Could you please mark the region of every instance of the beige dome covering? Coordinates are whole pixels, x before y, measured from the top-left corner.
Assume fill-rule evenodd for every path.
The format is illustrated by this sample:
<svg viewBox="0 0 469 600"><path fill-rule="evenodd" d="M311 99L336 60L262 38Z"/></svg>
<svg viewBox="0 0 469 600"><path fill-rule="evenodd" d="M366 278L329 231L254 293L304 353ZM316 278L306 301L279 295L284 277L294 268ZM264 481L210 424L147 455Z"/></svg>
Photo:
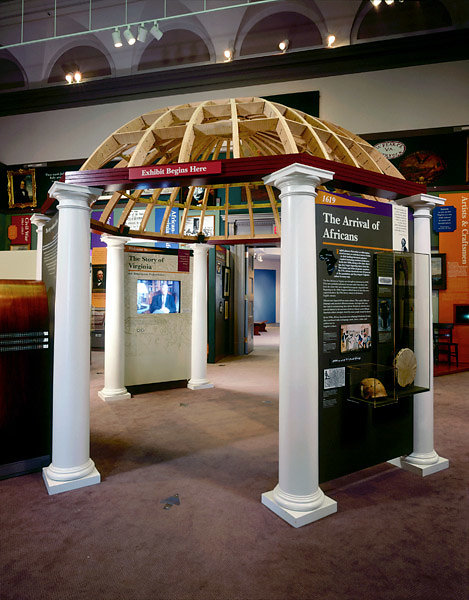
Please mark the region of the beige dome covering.
<svg viewBox="0 0 469 600"><path fill-rule="evenodd" d="M108 167L111 161L117 161L113 167L129 167L214 160L219 159L222 152L226 158L235 158L302 153L401 178L401 174L381 153L360 137L336 125L291 108L259 98L248 97L190 103L156 110L133 119L112 134L102 143L82 166L80 170L92 170ZM123 226L131 211L139 203L147 206L139 231L131 231L132 235L159 237L153 232L146 232L146 225L155 206L167 206L161 229L164 233L171 207L184 209L178 239L194 240L194 236L182 236L189 211L199 210L201 214L199 233L203 228L203 219L207 210L224 210L226 218L234 206L229 201L229 185L224 187L227 202L221 207L208 206L210 186L206 188L201 202L195 206L193 200L194 188L173 188L169 197L162 195L163 189L154 189L151 197L141 198L142 190L114 192L99 221L106 223L113 210L122 198L127 198L127 204L117 226ZM263 183L234 184L243 187L246 200L243 206L236 205L236 210L243 208L250 214L252 235L254 229L253 212L257 208L271 207L279 231L278 210L281 204L270 187L266 186L262 195ZM252 188L258 190L253 201Z"/></svg>

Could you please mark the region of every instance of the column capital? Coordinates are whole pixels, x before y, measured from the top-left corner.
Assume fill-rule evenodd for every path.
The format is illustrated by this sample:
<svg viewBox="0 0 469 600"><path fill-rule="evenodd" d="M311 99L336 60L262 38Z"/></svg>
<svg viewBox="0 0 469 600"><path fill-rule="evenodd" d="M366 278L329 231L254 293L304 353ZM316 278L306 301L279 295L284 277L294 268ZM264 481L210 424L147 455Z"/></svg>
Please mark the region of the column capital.
<svg viewBox="0 0 469 600"><path fill-rule="evenodd" d="M100 238L102 242L106 243L107 247L124 247L127 242L131 240L131 238L123 236L117 236L109 234L102 234Z"/></svg>
<svg viewBox="0 0 469 600"><path fill-rule="evenodd" d="M50 222L50 217L40 213L36 213L32 215L30 220L32 224L34 224L38 229L43 227L49 220Z"/></svg>
<svg viewBox="0 0 469 600"><path fill-rule="evenodd" d="M265 185L272 185L280 189L287 185L309 185L315 187L325 182L332 180L334 176L334 172L305 165L298 163L293 163L263 178Z"/></svg>
<svg viewBox="0 0 469 600"><path fill-rule="evenodd" d="M414 217L431 217L431 210L436 206L444 205L446 200L438 197L427 194L418 194L410 197L401 198L395 201L396 204L404 206L408 206L414 209Z"/></svg>
<svg viewBox="0 0 469 600"><path fill-rule="evenodd" d="M49 196L58 200L59 204L58 208L79 208L89 210L90 204L91 202L101 195L102 191L100 188L94 188L87 186L69 184L62 182L54 182L52 186L49 190Z"/></svg>
<svg viewBox="0 0 469 600"><path fill-rule="evenodd" d="M190 246L194 253L205 253L210 249L211 245L203 243L198 243L194 244L190 244Z"/></svg>

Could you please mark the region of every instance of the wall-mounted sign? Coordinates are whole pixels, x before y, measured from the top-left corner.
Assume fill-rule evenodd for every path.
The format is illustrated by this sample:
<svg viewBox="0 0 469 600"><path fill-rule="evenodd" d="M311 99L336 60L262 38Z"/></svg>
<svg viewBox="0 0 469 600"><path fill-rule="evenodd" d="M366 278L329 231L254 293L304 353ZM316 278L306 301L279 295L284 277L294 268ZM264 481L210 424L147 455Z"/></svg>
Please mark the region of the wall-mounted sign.
<svg viewBox="0 0 469 600"><path fill-rule="evenodd" d="M452 206L439 206L434 208L432 216L433 216L433 230L438 233L443 232L452 232L456 230L456 207Z"/></svg>
<svg viewBox="0 0 469 600"><path fill-rule="evenodd" d="M402 142L398 141L384 141L373 146L382 153L385 157L389 159L393 159L397 158L401 156L405 153L406 149L406 145Z"/></svg>
<svg viewBox="0 0 469 600"><path fill-rule="evenodd" d="M209 174L214 174L221 173L221 161L206 161L204 162L187 163L179 164L155 165L140 167L133 167L129 168L129 176L130 180L139 179L190 176L201 176Z"/></svg>
<svg viewBox="0 0 469 600"><path fill-rule="evenodd" d="M13 215L11 218L11 224L8 228L8 238L10 239L10 243L14 245L22 245L31 243L31 228L30 215Z"/></svg>

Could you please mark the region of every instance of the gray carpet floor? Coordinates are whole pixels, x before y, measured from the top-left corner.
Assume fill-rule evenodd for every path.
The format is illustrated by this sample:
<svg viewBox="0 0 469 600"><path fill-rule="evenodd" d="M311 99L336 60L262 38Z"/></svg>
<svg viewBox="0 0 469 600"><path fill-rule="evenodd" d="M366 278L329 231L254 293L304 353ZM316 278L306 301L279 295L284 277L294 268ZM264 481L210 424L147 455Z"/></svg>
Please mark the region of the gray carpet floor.
<svg viewBox="0 0 469 600"><path fill-rule="evenodd" d="M290 527L261 504L260 494L275 487L278 469L278 328L256 337L256 350L249 357L232 357L208 367L214 389L193 391L184 388L141 394L126 402L105 404L96 394L103 387L102 354L93 354L91 397L91 456L102 476L102 484L53 496L47 494L40 472L0 482L0 600L76 600L81 599L124 600L466 600L469 596L469 506L467 490L469 454L467 448L469 413L469 371L435 379L435 446L439 454L451 460L449 469L424 479L385 464L324 484L323 489L338 502L338 513L300 529ZM165 500L178 494L180 504L165 508Z"/></svg>

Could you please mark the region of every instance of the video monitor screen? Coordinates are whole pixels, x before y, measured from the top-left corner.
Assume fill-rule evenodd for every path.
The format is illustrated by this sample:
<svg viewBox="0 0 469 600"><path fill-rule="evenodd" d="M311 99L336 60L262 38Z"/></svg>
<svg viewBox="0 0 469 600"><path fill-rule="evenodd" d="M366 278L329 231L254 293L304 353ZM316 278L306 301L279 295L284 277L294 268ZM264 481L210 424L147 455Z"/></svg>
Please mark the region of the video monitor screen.
<svg viewBox="0 0 469 600"><path fill-rule="evenodd" d="M180 313L180 281L170 280L141 280L139 279L137 283L137 314L159 314Z"/></svg>
<svg viewBox="0 0 469 600"><path fill-rule="evenodd" d="M455 305L455 323L458 324L465 324L469 325L469 305Z"/></svg>

